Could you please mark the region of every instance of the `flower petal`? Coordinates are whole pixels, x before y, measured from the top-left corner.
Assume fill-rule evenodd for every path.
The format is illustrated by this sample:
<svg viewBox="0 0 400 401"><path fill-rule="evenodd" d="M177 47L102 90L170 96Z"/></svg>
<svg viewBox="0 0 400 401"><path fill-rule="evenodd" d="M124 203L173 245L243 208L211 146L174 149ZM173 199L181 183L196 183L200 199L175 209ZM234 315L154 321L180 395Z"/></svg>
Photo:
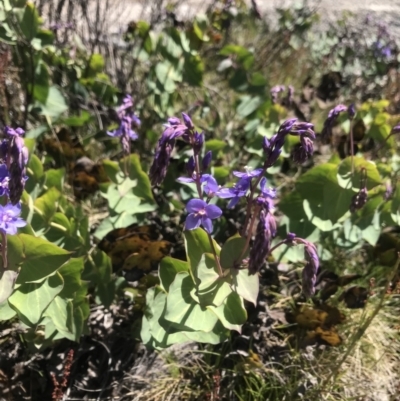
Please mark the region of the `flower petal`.
<svg viewBox="0 0 400 401"><path fill-rule="evenodd" d="M232 198L230 202L229 202L227 207L230 208L234 208L232 207L236 206L240 199L240 197L235 197L233 198Z"/></svg>
<svg viewBox="0 0 400 401"><path fill-rule="evenodd" d="M177 180L178 182L183 183L193 183L194 181L194 179L189 177L179 177Z"/></svg>
<svg viewBox="0 0 400 401"><path fill-rule="evenodd" d="M185 224L185 229L188 230L192 230L199 227L201 222L201 217L196 215L193 213L192 213L187 216Z"/></svg>
<svg viewBox="0 0 400 401"><path fill-rule="evenodd" d="M233 192L232 194L231 188L223 188L216 192L216 196L223 199L235 197L236 196Z"/></svg>
<svg viewBox="0 0 400 401"><path fill-rule="evenodd" d="M220 217L222 214L222 210L217 206L212 204L206 206L205 209L207 217L213 219Z"/></svg>
<svg viewBox="0 0 400 401"><path fill-rule="evenodd" d="M187 203L186 208L187 212L191 213L195 213L199 211L204 209L207 205L207 204L204 200L195 198L197 199L192 199Z"/></svg>
<svg viewBox="0 0 400 401"><path fill-rule="evenodd" d="M207 232L211 234L213 229L213 225L211 219L205 216L201 218L202 224L202 225Z"/></svg>

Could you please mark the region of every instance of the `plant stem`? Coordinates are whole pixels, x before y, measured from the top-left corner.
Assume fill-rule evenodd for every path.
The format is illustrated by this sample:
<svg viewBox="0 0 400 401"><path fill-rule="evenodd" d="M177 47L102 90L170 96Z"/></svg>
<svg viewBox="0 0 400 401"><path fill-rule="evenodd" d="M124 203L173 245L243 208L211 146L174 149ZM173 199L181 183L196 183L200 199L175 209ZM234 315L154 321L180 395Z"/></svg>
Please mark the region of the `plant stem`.
<svg viewBox="0 0 400 401"><path fill-rule="evenodd" d="M221 267L219 256L217 255L213 240L211 236L211 234L207 233L212 251L215 258L216 263L218 271L219 276L220 278L223 277L223 273L222 266Z"/></svg>
<svg viewBox="0 0 400 401"><path fill-rule="evenodd" d="M243 260L243 258L249 246L250 241L252 236L251 233L252 233L254 224L257 216L260 209L259 205L258 207L255 208L255 211L251 219L247 237L246 236L246 241L245 246L244 246L240 256L236 262L235 260L235 265Z"/></svg>
<svg viewBox="0 0 400 401"><path fill-rule="evenodd" d="M3 271L7 270L8 266L7 251L7 237L5 233L3 232L1 232L1 237L2 241L1 246L1 251L3 263L3 267L2 269Z"/></svg>
<svg viewBox="0 0 400 401"><path fill-rule="evenodd" d="M351 172L353 176L354 170L354 146L353 129L353 121L351 118L350 123L350 139L351 163Z"/></svg>
<svg viewBox="0 0 400 401"><path fill-rule="evenodd" d="M247 205L245 221L241 232L241 236L243 237L246 235L247 227L250 218L251 212L251 208L254 195L255 192L259 183L264 175L268 167L265 162L263 167L263 171L261 173L257 178L251 189L251 191L247 199Z"/></svg>

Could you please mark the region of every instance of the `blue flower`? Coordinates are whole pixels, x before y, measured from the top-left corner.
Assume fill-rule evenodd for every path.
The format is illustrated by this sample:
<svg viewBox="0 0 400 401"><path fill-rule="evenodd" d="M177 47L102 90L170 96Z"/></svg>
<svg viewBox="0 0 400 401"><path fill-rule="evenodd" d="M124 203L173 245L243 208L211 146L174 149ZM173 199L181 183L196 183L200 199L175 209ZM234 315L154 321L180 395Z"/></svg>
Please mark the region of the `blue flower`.
<svg viewBox="0 0 400 401"><path fill-rule="evenodd" d="M26 226L27 223L21 218L19 216L21 212L21 208L20 204L15 205L9 204L4 206L0 205L0 231L6 234L13 235L17 234L17 228Z"/></svg>
<svg viewBox="0 0 400 401"><path fill-rule="evenodd" d="M0 164L0 196L3 196L4 194L8 194L9 174L9 172L7 166L4 164Z"/></svg>
<svg viewBox="0 0 400 401"><path fill-rule="evenodd" d="M207 232L211 233L213 229L212 219L220 217L223 211L216 205L211 205L207 204L204 200L198 199L191 199L186 206L186 210L190 213L186 218L185 229L191 230L198 228L201 224Z"/></svg>
<svg viewBox="0 0 400 401"><path fill-rule="evenodd" d="M233 175L239 178L242 178L251 179L255 177L257 177L262 173L263 169L259 168L261 169L250 170L252 169L246 169L247 171L245 172L233 171Z"/></svg>
<svg viewBox="0 0 400 401"><path fill-rule="evenodd" d="M251 180L247 178L242 178L233 186L235 187L227 188L223 188L219 190L216 194L218 197L225 199L230 198L232 198L227 207L232 208L239 202L240 198L246 195L248 190L250 186L250 182Z"/></svg>

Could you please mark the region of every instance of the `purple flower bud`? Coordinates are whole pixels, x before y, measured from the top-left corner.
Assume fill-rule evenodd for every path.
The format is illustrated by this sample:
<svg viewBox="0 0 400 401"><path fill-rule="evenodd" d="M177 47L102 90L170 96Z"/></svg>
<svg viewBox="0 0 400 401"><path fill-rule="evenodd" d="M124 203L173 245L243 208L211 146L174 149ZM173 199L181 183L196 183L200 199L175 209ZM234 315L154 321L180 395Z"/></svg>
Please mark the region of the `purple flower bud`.
<svg viewBox="0 0 400 401"><path fill-rule="evenodd" d="M308 241L303 240L304 246L304 251L306 262L306 264L303 269L302 278L302 286L303 294L308 298L314 295L315 291L315 286L319 264L319 260L317 252L315 245Z"/></svg>
<svg viewBox="0 0 400 401"><path fill-rule="evenodd" d="M172 126L181 124L181 122L179 118L175 117L171 117L167 119L168 123Z"/></svg>
<svg viewBox="0 0 400 401"><path fill-rule="evenodd" d="M290 231L287 235L285 242L285 243L289 245L293 245L294 243L294 239L296 238L296 234L294 233L290 233Z"/></svg>
<svg viewBox="0 0 400 401"><path fill-rule="evenodd" d="M193 174L195 169L195 161L193 156L190 156L186 165L186 170L189 177L192 177Z"/></svg>
<svg viewBox="0 0 400 401"><path fill-rule="evenodd" d="M169 139L163 136L162 136L158 142L153 162L150 168L149 175L152 186L160 185L165 178L170 161L171 154L174 148L175 143L175 139Z"/></svg>
<svg viewBox="0 0 400 401"><path fill-rule="evenodd" d="M270 251L271 247L271 241L273 236L276 232L276 223L274 218L271 214L266 211L262 209L260 213L260 218L257 226L255 238L253 245L250 251L249 258L249 263L248 267L250 276L258 272L262 267Z"/></svg>
<svg viewBox="0 0 400 401"><path fill-rule="evenodd" d="M326 141L330 139L332 135L332 129L335 123L337 118L341 112L343 112L347 110L346 106L342 104L337 105L337 106L330 110L329 115L328 113L328 118L325 120L323 130L322 128L321 136L324 141Z"/></svg>
<svg viewBox="0 0 400 401"><path fill-rule="evenodd" d="M392 128L392 133L400 133L400 124Z"/></svg>
<svg viewBox="0 0 400 401"><path fill-rule="evenodd" d="M302 136L300 140L301 141L299 145L294 149L293 155L293 159L296 163L301 164L308 160L313 154L313 143L311 139L305 136Z"/></svg>
<svg viewBox="0 0 400 401"><path fill-rule="evenodd" d="M347 110L350 120L353 120L356 114L356 109L354 104L350 104Z"/></svg>
<svg viewBox="0 0 400 401"><path fill-rule="evenodd" d="M204 135L203 131L202 133L195 132L194 135L193 145L193 149L195 154L199 154L202 148L204 141Z"/></svg>
<svg viewBox="0 0 400 401"><path fill-rule="evenodd" d="M283 92L286 89L284 85L279 85L272 87L270 91L271 96L272 100L273 103L277 103L278 99L279 93Z"/></svg>
<svg viewBox="0 0 400 401"><path fill-rule="evenodd" d="M212 160L212 151L208 151L205 155L202 160L202 171L206 171L208 168Z"/></svg>
<svg viewBox="0 0 400 401"><path fill-rule="evenodd" d="M184 123L188 129L192 130L193 128L194 130L194 126L193 123L191 119L186 113L182 113L182 116Z"/></svg>

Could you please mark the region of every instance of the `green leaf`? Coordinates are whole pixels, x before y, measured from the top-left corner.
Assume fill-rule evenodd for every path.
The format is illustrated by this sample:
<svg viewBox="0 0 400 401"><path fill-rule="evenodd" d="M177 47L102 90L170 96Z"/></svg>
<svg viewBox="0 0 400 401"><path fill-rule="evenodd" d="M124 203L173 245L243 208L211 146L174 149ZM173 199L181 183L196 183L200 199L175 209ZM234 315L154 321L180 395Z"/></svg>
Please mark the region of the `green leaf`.
<svg viewBox="0 0 400 401"><path fill-rule="evenodd" d="M382 180L378 170L376 164L369 161L361 157L354 157L354 171L352 175L352 164L351 157L348 157L340 163L338 171L338 182L341 187L346 189L351 188L358 191L360 189L360 185L361 179L363 175L363 171L365 171L367 175L367 189L370 190L375 187L382 184Z"/></svg>
<svg viewBox="0 0 400 401"><path fill-rule="evenodd" d="M144 201L153 204L155 203L154 198L152 193L151 184L148 176L142 169L140 162L139 156L136 154L131 154L128 159L125 158L120 161L120 168L123 172L125 162L128 161L128 166L129 178L132 180L137 180L137 184L133 191L134 194Z"/></svg>
<svg viewBox="0 0 400 401"><path fill-rule="evenodd" d="M189 272L189 266L187 262L172 258L167 256L162 259L160 263L159 272L160 281L164 290L168 292L171 284L174 280L177 273L182 272Z"/></svg>
<svg viewBox="0 0 400 401"><path fill-rule="evenodd" d="M203 62L199 55L186 55L183 72L183 78L189 85L194 86L201 86L203 81L203 75L205 67Z"/></svg>
<svg viewBox="0 0 400 401"><path fill-rule="evenodd" d="M253 303L256 307L259 291L259 277L257 274L253 275L249 275L247 269L243 269L239 270L235 269L233 271L233 278L231 288L235 292L246 300Z"/></svg>
<svg viewBox="0 0 400 401"><path fill-rule="evenodd" d="M42 280L51 275L61 267L70 257L70 253L47 241L41 238L37 238L27 234L20 234L16 236L8 236L8 252L12 257L13 263L18 264L22 262L21 270L17 279L17 284L20 284Z"/></svg>
<svg viewBox="0 0 400 401"><path fill-rule="evenodd" d="M339 186L337 178L337 171L338 167L334 164L326 163L313 168L301 176L296 183L296 188L303 200L303 208L309 221L311 222L322 231L330 231L337 227L337 221L349 212L350 203L354 193L350 188L346 189Z"/></svg>
<svg viewBox="0 0 400 401"><path fill-rule="evenodd" d="M223 304L218 307L209 306L209 309L213 311L216 315L223 326L230 330L235 330L241 333L241 326L246 322L247 318L247 313L244 307L243 302L239 295L233 291L225 300Z"/></svg>
<svg viewBox="0 0 400 401"><path fill-rule="evenodd" d="M234 267L235 263L239 262L248 256L249 251L247 250L244 254L243 251L246 243L246 239L237 234L237 235L230 237L224 244L221 250L221 256L220 260L222 268L226 269Z"/></svg>
<svg viewBox="0 0 400 401"><path fill-rule="evenodd" d="M204 253L212 253L212 248L210 244L209 238L206 232L202 228L198 228L194 230L184 230L185 247L186 251L187 259L190 264L192 272L195 272L197 267L201 260ZM220 252L220 248L218 244L213 240L214 246L218 256Z"/></svg>
<svg viewBox="0 0 400 401"><path fill-rule="evenodd" d="M193 273L195 281L197 287L199 292L207 289L215 283L219 278L219 276L214 255L210 253L204 253L201 257L199 263Z"/></svg>
<svg viewBox="0 0 400 401"><path fill-rule="evenodd" d="M58 207L58 201L61 196L61 192L54 187L49 189L45 194L35 200L34 204L35 208L38 212L44 219L48 223L50 222Z"/></svg>
<svg viewBox="0 0 400 401"><path fill-rule="evenodd" d="M34 179L37 181L42 177L44 173L43 166L39 158L34 154L33 153L30 157L28 165L28 172L31 172Z"/></svg>
<svg viewBox="0 0 400 401"><path fill-rule="evenodd" d="M208 28L209 30L209 22L207 16L204 14L197 14L195 18L195 20L193 24L193 29L195 34L201 41L205 42L209 41L209 37L207 34Z"/></svg>
<svg viewBox="0 0 400 401"><path fill-rule="evenodd" d="M19 286L11 296L9 300L10 305L16 310L19 317L23 322L29 326L32 326L38 323L42 316L43 311L46 309L53 300L61 291L63 287L63 281L60 274L56 273L56 274L39 283L26 283Z"/></svg>
<svg viewBox="0 0 400 401"><path fill-rule="evenodd" d="M182 331L201 331L208 332L212 331L217 321L217 316L210 311L202 307L194 301L190 295L190 293L194 287L194 284L189 274L185 272L182 272L177 274L174 281L170 287L170 291L167 296L166 303L166 308L162 318L173 328ZM159 324L163 324L161 320Z"/></svg>
<svg viewBox="0 0 400 401"><path fill-rule="evenodd" d="M82 288L81 274L84 268L83 257L79 258L72 258L59 269L58 272L62 277L64 281L64 285L63 289L59 295L60 297L65 298L74 299L75 293Z"/></svg>
<svg viewBox="0 0 400 401"><path fill-rule="evenodd" d="M18 276L17 272L11 270L7 270L5 271L4 271L2 276L0 279L0 304L4 303L9 297L12 293L14 289L15 282Z"/></svg>
<svg viewBox="0 0 400 401"><path fill-rule="evenodd" d="M244 118L248 116L258 109L258 108L262 103L263 102L261 98L257 96L253 97L249 96L246 95L241 98L241 101L237 108L237 112L240 117Z"/></svg>
<svg viewBox="0 0 400 401"><path fill-rule="evenodd" d="M124 212L115 216L111 216L105 219L101 222L99 226L94 233L95 237L100 240L108 233L114 229L127 227L132 224L137 223L137 218L129 213L128 212Z"/></svg>
<svg viewBox="0 0 400 401"><path fill-rule="evenodd" d="M16 314L16 311L10 307L9 303L6 301L7 302L0 303L0 321L4 321L12 319Z"/></svg>
<svg viewBox="0 0 400 401"><path fill-rule="evenodd" d="M206 151L211 151L216 152L224 149L227 145L228 144L224 141L217 139L212 139L205 142Z"/></svg>
<svg viewBox="0 0 400 401"><path fill-rule="evenodd" d="M66 102L64 97L60 91L56 86L50 86L46 102L44 103L37 102L37 105L40 109L40 114L41 114L51 119L56 119L63 113L68 109Z"/></svg>
<svg viewBox="0 0 400 401"><path fill-rule="evenodd" d="M390 212L391 217L394 222L398 225L400 225L400 185L397 185L392 197Z"/></svg>
<svg viewBox="0 0 400 401"><path fill-rule="evenodd" d="M90 121L91 117L90 113L84 110L83 110L79 116L71 116L67 118L63 119L63 123L68 126L71 127L81 127L83 126Z"/></svg>
<svg viewBox="0 0 400 401"><path fill-rule="evenodd" d="M39 21L39 17L36 8L34 4L30 2L26 2L26 3L22 17L22 19L20 22L20 27L21 31L27 40L30 41L36 36L38 29Z"/></svg>
<svg viewBox="0 0 400 401"><path fill-rule="evenodd" d="M267 83L267 81L265 77L262 73L258 72L256 72L252 74L250 80L250 84L254 86L265 86Z"/></svg>
<svg viewBox="0 0 400 401"><path fill-rule="evenodd" d="M71 327L67 326L69 318L72 314L72 302L65 299L57 295L42 315L50 318L58 331L67 331L67 332L71 331Z"/></svg>
<svg viewBox="0 0 400 401"><path fill-rule="evenodd" d="M119 166L118 162L112 161L108 159L104 159L102 162L102 165L108 177L113 183L117 184L119 183L119 179L118 178L121 171L119 167Z"/></svg>
<svg viewBox="0 0 400 401"><path fill-rule="evenodd" d="M90 58L89 65L88 76L93 77L97 76L96 75L104 70L105 63L104 59L102 55L97 53L93 53Z"/></svg>
<svg viewBox="0 0 400 401"><path fill-rule="evenodd" d="M50 169L46 170L45 177L46 175L46 179L45 183L48 188L50 188L54 187L61 192L63 191L64 183L66 172L65 168L61 168L59 169Z"/></svg>

